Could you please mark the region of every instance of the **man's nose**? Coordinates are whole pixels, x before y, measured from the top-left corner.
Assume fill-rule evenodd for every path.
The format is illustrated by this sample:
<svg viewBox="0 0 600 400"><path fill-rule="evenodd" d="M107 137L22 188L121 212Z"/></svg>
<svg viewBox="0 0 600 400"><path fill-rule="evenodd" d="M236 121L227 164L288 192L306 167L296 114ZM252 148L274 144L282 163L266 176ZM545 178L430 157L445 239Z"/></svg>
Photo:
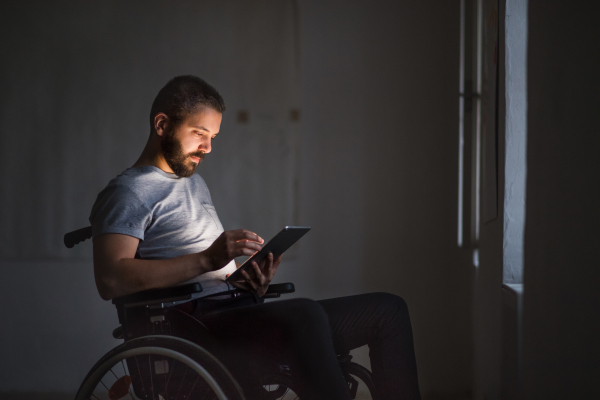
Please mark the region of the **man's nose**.
<svg viewBox="0 0 600 400"><path fill-rule="evenodd" d="M204 151L204 153L210 153L211 151L211 138L207 138L206 140L203 140L198 149Z"/></svg>

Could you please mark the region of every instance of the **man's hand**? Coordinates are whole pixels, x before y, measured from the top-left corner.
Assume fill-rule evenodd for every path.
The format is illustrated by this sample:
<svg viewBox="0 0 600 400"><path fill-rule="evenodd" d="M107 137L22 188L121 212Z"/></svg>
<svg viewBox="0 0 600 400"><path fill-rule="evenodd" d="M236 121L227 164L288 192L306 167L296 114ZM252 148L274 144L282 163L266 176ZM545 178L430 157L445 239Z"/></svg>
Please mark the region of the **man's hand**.
<svg viewBox="0 0 600 400"><path fill-rule="evenodd" d="M243 229L226 231L221 234L209 248L202 252L208 259L214 271L215 270L221 269L236 257L243 256L250 256L261 249L261 244L265 242L261 237L254 233Z"/></svg>
<svg viewBox="0 0 600 400"><path fill-rule="evenodd" d="M264 260L260 262L260 265L254 261L251 263L251 267L248 271L244 270L240 272L245 279L245 281L230 282L234 287L256 293L260 298L265 294L272 279L282 259L282 255L280 255L274 259L273 253L269 253L268 257Z"/></svg>

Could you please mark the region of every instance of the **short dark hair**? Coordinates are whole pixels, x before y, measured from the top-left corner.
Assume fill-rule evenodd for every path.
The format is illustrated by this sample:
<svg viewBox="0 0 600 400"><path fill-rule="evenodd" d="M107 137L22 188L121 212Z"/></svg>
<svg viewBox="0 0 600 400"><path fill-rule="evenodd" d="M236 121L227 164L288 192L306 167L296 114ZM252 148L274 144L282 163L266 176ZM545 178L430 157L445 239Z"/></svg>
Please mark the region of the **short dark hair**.
<svg viewBox="0 0 600 400"><path fill-rule="evenodd" d="M151 108L150 119L151 128L154 128L154 117L161 112L165 114L176 124L180 122L187 116L197 111L199 105L209 107L221 113L225 111L226 107L223 99L216 89L201 78L191 75L179 76L172 79L160 90L153 103Z"/></svg>

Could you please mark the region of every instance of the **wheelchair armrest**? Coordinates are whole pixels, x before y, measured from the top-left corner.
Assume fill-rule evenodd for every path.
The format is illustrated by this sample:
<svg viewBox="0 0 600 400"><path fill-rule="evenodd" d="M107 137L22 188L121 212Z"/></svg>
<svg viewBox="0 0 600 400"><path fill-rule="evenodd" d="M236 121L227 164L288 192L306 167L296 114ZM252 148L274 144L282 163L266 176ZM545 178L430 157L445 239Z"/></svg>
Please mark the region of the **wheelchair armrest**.
<svg viewBox="0 0 600 400"><path fill-rule="evenodd" d="M273 284L269 285L268 289L262 297L265 298L278 298L282 294L295 292L295 288L293 283L283 283L281 284ZM202 298L208 298L227 295L234 296L238 294L243 294L248 292L244 290L235 288L235 289L230 290L211 294Z"/></svg>
<svg viewBox="0 0 600 400"><path fill-rule="evenodd" d="M203 290L200 284L198 282L173 287L157 289L152 289L128 295L113 299L112 303L118 307L122 306L127 307L134 307L167 303L184 301L192 299L194 294L201 292Z"/></svg>
<svg viewBox="0 0 600 400"><path fill-rule="evenodd" d="M269 285L268 289L263 297L267 298L271 298L278 297L282 294L295 292L295 287L293 283L283 283L279 284L273 284Z"/></svg>

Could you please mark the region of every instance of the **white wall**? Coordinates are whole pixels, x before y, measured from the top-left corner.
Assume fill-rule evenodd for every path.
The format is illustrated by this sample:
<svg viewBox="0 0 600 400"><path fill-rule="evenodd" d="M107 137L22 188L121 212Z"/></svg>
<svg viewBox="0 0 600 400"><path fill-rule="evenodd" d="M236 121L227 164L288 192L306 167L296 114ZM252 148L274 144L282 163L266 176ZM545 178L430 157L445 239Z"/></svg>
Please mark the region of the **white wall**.
<svg viewBox="0 0 600 400"><path fill-rule="evenodd" d="M280 271L281 276L296 281L300 294L320 298L370 291L389 291L405 297L411 310L422 393L469 391L471 382L470 311L471 268L460 263L461 255L456 245L458 105L457 86L458 72L459 2L437 1L380 2L304 1L302 5L302 77L303 99L301 214L314 228L303 244L301 258Z"/></svg>
<svg viewBox="0 0 600 400"><path fill-rule="evenodd" d="M0 267L2 271L0 313L4 320L0 345L4 373L0 378L0 390L74 391L95 361L117 343L110 334L118 324L114 306L99 299L93 282L90 241L69 250L62 244L63 233L88 225L87 218L97 194L113 177L134 163L149 135L149 109L158 90L174 75L198 74L220 89L229 108L215 149L199 170L209 183L224 182L213 190L215 202L223 212L224 226L272 229L263 235L273 235L273 225L282 226L294 218L292 192L296 166L294 146L297 123L289 122L290 109L299 107L293 1L265 0L261 2L231 1L225 4L196 1L172 3L160 1L130 2L8 2L0 18L0 44L4 57L0 67L0 111L2 143L0 150L3 189L0 193ZM242 125L234 121L240 108L249 112L249 122ZM253 213L240 213L249 202L254 204Z"/></svg>
<svg viewBox="0 0 600 400"><path fill-rule="evenodd" d="M468 393L471 383L471 353L470 306L471 270L461 262L461 255L456 246L457 134L458 20L458 2L438 1L321 2L308 0L299 2L301 14L301 50L302 126L300 134L300 223L312 225L314 230L302 241L299 256L282 264L277 281L295 281L298 296L320 298L374 291L389 291L405 297L411 310L422 393ZM94 297L90 263L77 264L14 264L2 262L2 268L14 275L10 285L26 290L25 280L40 292L50 286L47 297L25 302L3 301L2 315L12 324L11 330L3 330L4 343L10 342L34 358L40 373L23 381L23 368L6 368L0 379L0 388L22 390L72 390L94 360L111 346L110 332L116 324L113 307ZM55 332L50 340L38 330L37 313L45 314L43 330ZM39 357L27 345L36 339L46 355ZM52 351L71 348L73 356L59 359ZM69 310L61 315L70 317L51 318L53 308ZM69 377L62 380L53 379L53 371ZM10 352L16 359L23 351ZM87 300L78 302L79 294ZM144 73L153 76L151 68Z"/></svg>

